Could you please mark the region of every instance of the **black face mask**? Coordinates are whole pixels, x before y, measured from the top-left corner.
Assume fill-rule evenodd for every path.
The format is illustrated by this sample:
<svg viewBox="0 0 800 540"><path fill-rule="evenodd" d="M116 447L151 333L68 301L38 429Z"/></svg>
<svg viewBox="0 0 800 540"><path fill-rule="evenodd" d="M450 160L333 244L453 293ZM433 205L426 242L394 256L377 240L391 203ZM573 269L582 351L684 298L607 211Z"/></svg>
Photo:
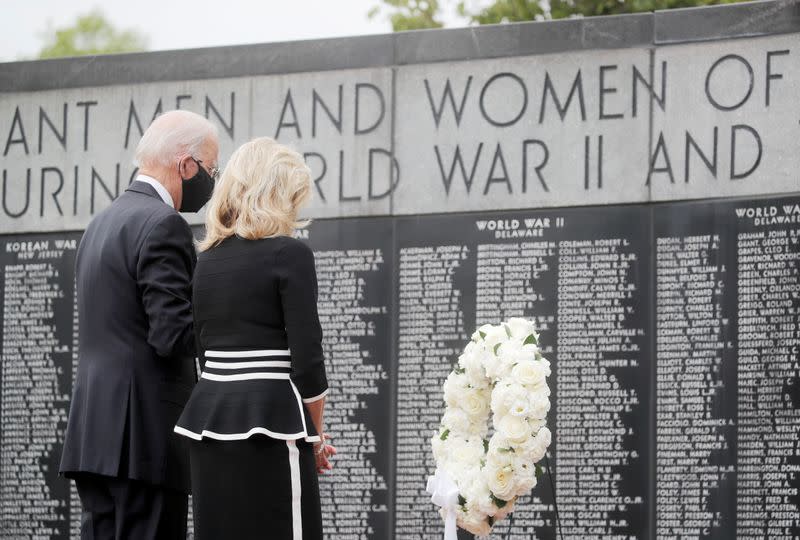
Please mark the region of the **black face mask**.
<svg viewBox="0 0 800 540"><path fill-rule="evenodd" d="M188 179L183 179L182 186L182 200L179 212L196 213L209 201L213 192L214 185L214 181L210 175L202 165L196 160L192 158L197 164L199 170L194 176Z"/></svg>

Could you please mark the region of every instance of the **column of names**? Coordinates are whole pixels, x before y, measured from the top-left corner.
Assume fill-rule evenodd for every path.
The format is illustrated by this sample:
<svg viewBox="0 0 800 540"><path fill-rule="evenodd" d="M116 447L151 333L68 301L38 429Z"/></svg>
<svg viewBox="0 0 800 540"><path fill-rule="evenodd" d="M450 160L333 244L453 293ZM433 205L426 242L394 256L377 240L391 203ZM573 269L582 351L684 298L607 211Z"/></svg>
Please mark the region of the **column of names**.
<svg viewBox="0 0 800 540"><path fill-rule="evenodd" d="M725 340L731 322L724 312L723 298L728 292L725 278L729 274L721 255L721 240L718 234L694 236L657 238L656 258L657 368L657 504L657 536L665 538L695 538L701 535L724 537L728 533L723 501L733 485L735 469L730 446L735 438L735 417L721 404L727 390L723 378L726 354L733 344Z"/></svg>
<svg viewBox="0 0 800 540"><path fill-rule="evenodd" d="M330 391L326 408L326 430L336 435L333 443L339 451L333 472L321 478L320 487L326 538L338 540L363 540L380 538L382 532L377 522L383 522L388 514L388 493L387 480L374 464L374 459L379 450L377 438L367 414L369 407L379 405L378 399L387 399L387 395L379 396L381 389L385 387L388 375L379 358L373 357L381 349L375 346L376 340L386 338L375 335L378 324L388 319L388 306L367 289L375 278L381 279L386 271L383 252L379 249L315 251L319 291L318 308L324 336L323 342ZM385 453L389 448L380 448Z"/></svg>
<svg viewBox="0 0 800 540"><path fill-rule="evenodd" d="M74 300L71 270L76 244L74 239L7 241L2 244L3 273L3 300L2 355L0 399L0 427L3 445L0 456L0 538L66 538L70 531L70 492L67 482L57 476L64 430L66 426L72 377L74 332L73 324ZM66 320L68 325L58 324Z"/></svg>
<svg viewBox="0 0 800 540"><path fill-rule="evenodd" d="M552 310L555 280L556 242L542 240L537 242L478 244L477 249L476 288L476 327L486 323L494 324L512 317L528 317L534 319L539 330L543 356L552 359L553 351L553 342L555 317ZM495 536L509 540L526 540L532 536L539 538L548 538L554 534L555 518L549 478L541 477L543 485L535 489L533 495L525 498L518 504L513 520L505 520L494 527ZM547 494L546 503L542 496L543 492ZM549 382L553 388L555 376ZM550 399L555 402L555 393Z"/></svg>
<svg viewBox="0 0 800 540"><path fill-rule="evenodd" d="M753 226L759 219L748 219L745 213L738 222L744 229L737 237L738 270L738 442L737 528L738 538L797 538L800 533L800 515L798 511L798 492L800 484L800 339L798 307L800 303L800 228L771 230Z"/></svg>
<svg viewBox="0 0 800 540"><path fill-rule="evenodd" d="M470 255L469 247L461 245L443 245L435 247L409 247L399 249L398 362L395 523L395 539L400 540L425 540L442 535L442 522L425 491L426 477L433 473L434 465L428 438L438 429L443 410L442 383L450 371L469 335L464 329L464 315L460 305L462 292L453 285L454 273Z"/></svg>
<svg viewBox="0 0 800 540"><path fill-rule="evenodd" d="M564 538L597 537L623 539L636 537L639 520L644 513L645 491L631 480L646 458L642 426L632 420L633 415L642 409L638 371L644 335L643 314L638 313L637 254L626 238L565 240L558 243L557 383L558 407L555 437L558 451L556 472L557 494Z"/></svg>

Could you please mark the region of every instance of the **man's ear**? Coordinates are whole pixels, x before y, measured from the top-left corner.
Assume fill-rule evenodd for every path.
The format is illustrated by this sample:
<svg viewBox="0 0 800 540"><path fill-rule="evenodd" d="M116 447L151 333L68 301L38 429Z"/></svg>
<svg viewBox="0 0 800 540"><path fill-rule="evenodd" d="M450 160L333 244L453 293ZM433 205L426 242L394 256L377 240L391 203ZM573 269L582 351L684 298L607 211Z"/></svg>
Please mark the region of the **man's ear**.
<svg viewBox="0 0 800 540"><path fill-rule="evenodd" d="M179 172L182 179L188 179L192 177L197 174L199 165L195 161L191 156L186 155L181 158L178 164Z"/></svg>

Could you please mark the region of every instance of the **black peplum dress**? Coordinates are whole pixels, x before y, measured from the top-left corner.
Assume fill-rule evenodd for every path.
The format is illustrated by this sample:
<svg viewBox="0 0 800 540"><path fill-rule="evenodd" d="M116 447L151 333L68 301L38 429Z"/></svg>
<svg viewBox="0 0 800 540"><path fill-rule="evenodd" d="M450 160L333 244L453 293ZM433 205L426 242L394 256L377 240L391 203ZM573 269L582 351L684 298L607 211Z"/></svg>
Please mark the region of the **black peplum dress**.
<svg viewBox="0 0 800 540"><path fill-rule="evenodd" d="M313 252L301 241L283 236L250 241L235 236L200 254L194 276L193 307L201 376L175 428L175 432L191 439L190 450L195 536L196 540L251 539L292 540L317 540L322 538L319 490L312 443L320 440L304 404L321 399L328 393L321 341L322 335L317 309L317 285Z"/></svg>

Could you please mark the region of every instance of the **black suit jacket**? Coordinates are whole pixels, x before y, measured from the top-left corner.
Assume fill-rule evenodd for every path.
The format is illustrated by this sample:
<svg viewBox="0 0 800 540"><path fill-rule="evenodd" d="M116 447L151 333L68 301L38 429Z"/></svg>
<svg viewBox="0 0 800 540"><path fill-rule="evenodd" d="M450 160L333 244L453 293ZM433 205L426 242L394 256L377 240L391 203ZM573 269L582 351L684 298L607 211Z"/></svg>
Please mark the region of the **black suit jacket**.
<svg viewBox="0 0 800 540"><path fill-rule="evenodd" d="M86 230L77 253L76 280L79 327L78 365L60 469L68 478L72 473L85 472L139 480L188 492L190 488L188 461L184 440L173 433L173 427L196 381L194 363L195 343L192 325L191 285L196 259L191 230L185 220L162 200L151 186L142 182L135 182L108 207L94 218Z"/></svg>

